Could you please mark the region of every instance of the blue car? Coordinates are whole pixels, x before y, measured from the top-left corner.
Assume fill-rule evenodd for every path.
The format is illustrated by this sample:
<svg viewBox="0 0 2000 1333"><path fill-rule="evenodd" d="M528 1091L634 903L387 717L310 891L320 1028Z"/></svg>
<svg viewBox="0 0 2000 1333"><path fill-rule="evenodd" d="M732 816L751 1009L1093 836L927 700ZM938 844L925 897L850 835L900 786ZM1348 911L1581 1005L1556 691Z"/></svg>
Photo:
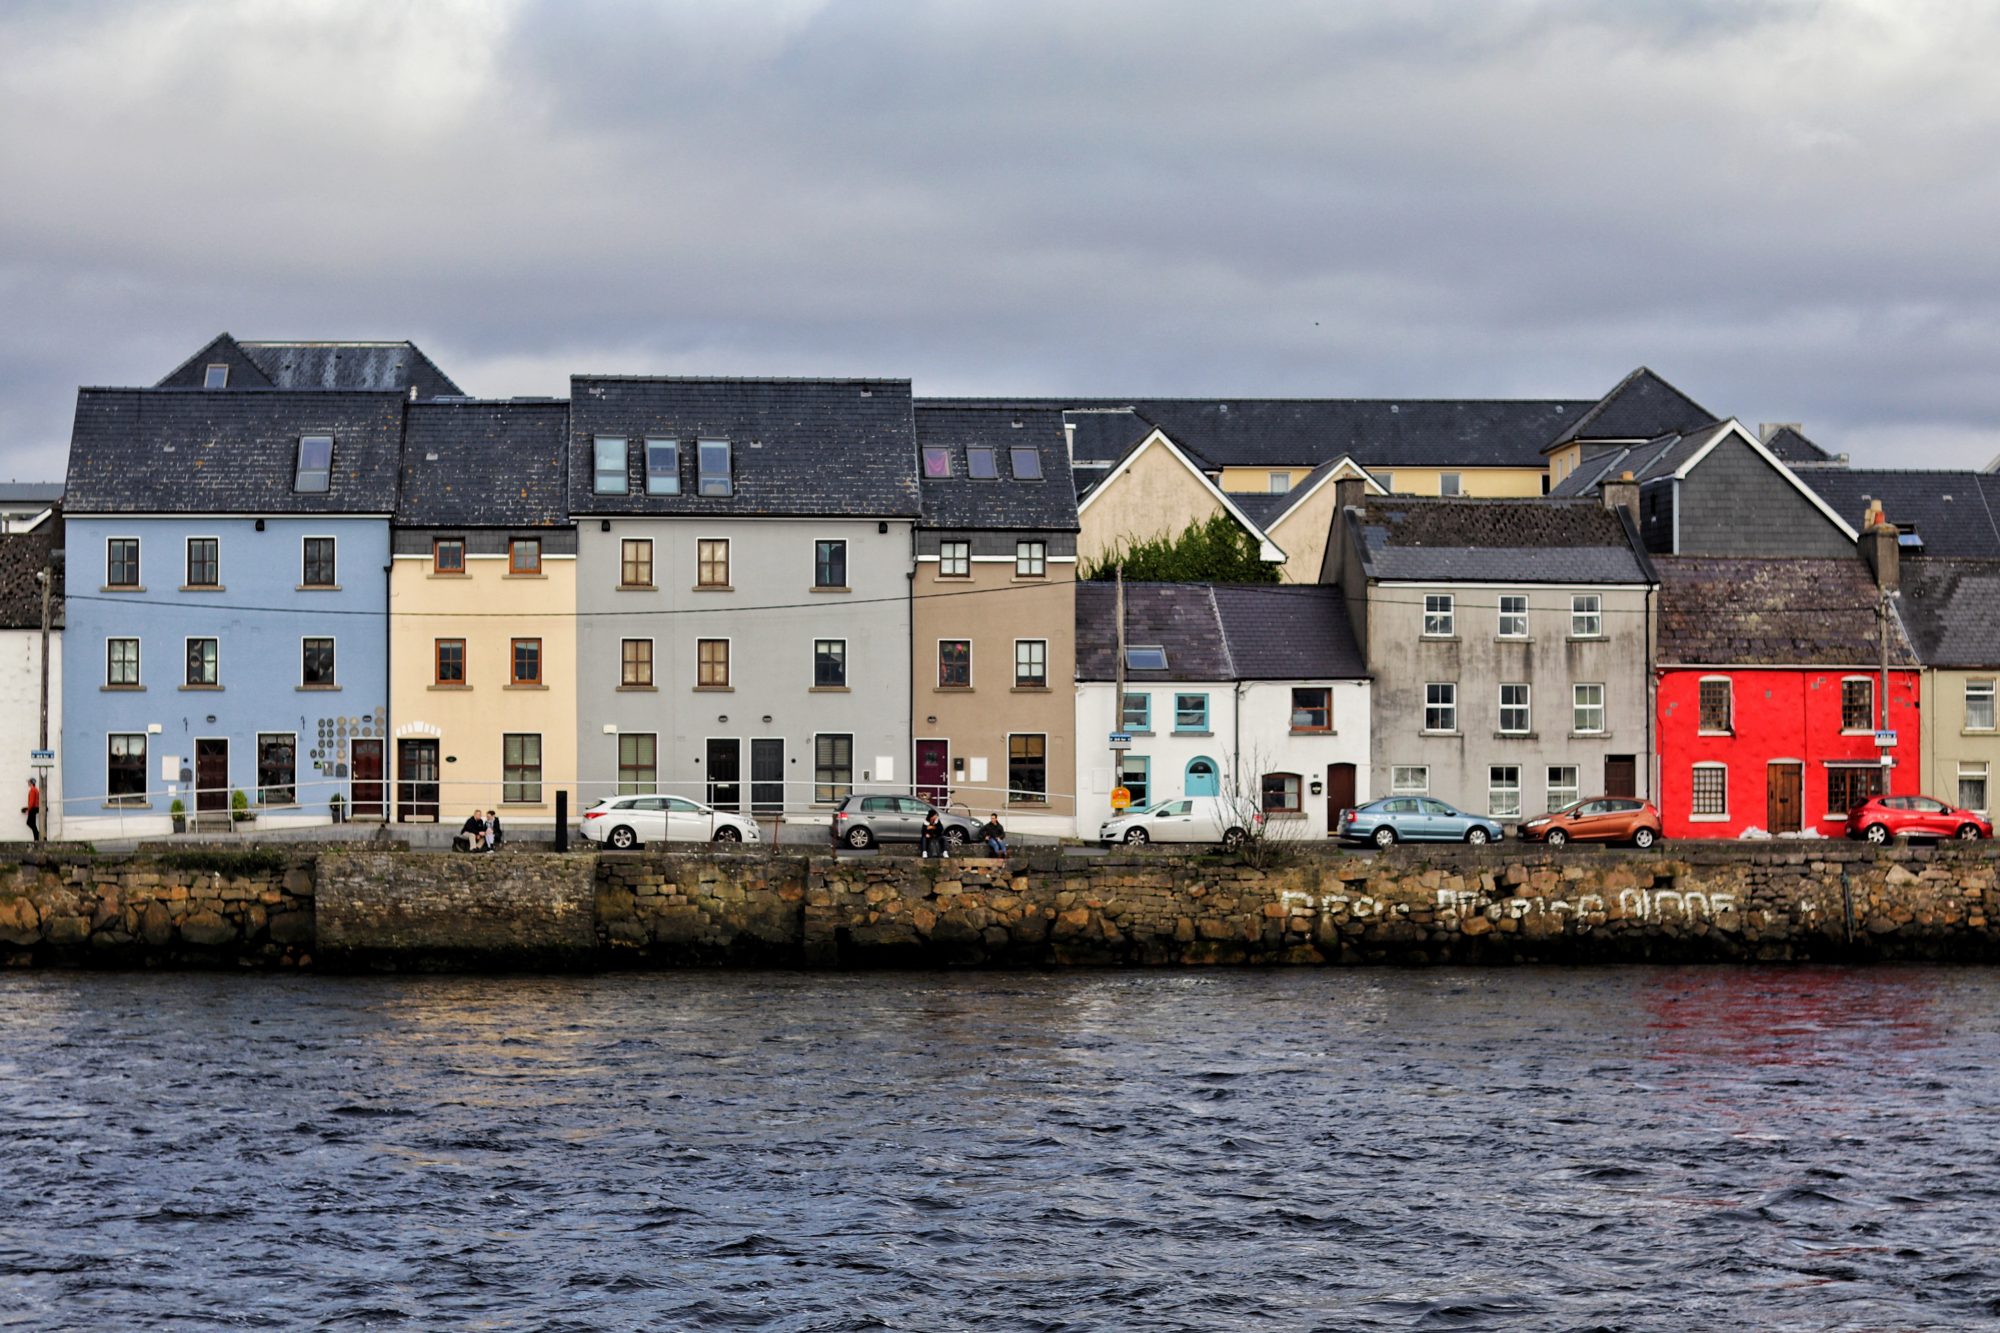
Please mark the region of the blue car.
<svg viewBox="0 0 2000 1333"><path fill-rule="evenodd" d="M1464 842L1477 845L1501 841L1505 835L1501 825L1493 818L1465 813L1438 799L1425 796L1397 796L1374 801L1347 811L1338 835L1344 842L1370 842L1385 848L1399 841L1433 841Z"/></svg>

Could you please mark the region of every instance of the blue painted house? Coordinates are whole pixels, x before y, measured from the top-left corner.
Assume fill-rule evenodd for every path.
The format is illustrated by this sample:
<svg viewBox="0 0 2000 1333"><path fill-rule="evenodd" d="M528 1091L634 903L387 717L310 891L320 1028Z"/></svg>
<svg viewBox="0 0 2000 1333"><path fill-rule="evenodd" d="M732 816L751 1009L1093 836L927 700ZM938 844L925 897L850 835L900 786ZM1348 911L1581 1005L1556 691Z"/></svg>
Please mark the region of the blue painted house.
<svg viewBox="0 0 2000 1333"><path fill-rule="evenodd" d="M226 823L233 793L242 791L261 828L327 821L334 796L357 818L382 817L388 701L388 565L406 395L404 389L85 389L80 390L68 470L69 640L76 658L63 683L64 725L59 749L67 833L80 838L167 832L171 801L181 798L191 816Z"/></svg>

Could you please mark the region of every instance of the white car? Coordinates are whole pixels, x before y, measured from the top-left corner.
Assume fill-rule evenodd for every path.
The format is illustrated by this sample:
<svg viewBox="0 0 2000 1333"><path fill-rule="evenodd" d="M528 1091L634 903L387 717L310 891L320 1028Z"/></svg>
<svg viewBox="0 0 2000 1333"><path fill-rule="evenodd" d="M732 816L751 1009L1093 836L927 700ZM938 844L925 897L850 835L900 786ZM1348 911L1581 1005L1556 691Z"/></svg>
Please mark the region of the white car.
<svg viewBox="0 0 2000 1333"><path fill-rule="evenodd" d="M1149 842L1214 843L1235 847L1263 825L1265 816L1245 803L1217 796L1197 796L1172 800L1113 816L1100 827L1099 842L1141 844Z"/></svg>
<svg viewBox="0 0 2000 1333"><path fill-rule="evenodd" d="M719 811L695 801L676 796L642 795L610 798L583 812L581 826L584 838L623 851L645 843L672 842L760 843L760 830L754 819L728 811Z"/></svg>

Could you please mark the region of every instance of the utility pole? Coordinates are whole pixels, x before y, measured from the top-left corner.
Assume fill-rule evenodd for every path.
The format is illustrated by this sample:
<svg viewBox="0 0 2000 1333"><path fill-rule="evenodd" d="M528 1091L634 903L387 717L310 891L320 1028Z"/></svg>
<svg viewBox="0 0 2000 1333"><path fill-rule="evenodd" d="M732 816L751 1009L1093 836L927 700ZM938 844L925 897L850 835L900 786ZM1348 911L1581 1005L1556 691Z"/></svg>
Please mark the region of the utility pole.
<svg viewBox="0 0 2000 1333"><path fill-rule="evenodd" d="M1880 661L1880 676L1879 731L1890 731L1889 712L1889 690L1890 676L1889 653L1889 618L1891 613L1888 589L1880 590L1878 605L1878 638ZM1882 762L1882 792L1888 794L1891 788L1890 751L1886 748L1878 749L1878 756Z"/></svg>
<svg viewBox="0 0 2000 1333"><path fill-rule="evenodd" d="M1116 567L1115 600L1116 653L1114 668L1114 711L1112 729L1114 733L1123 731L1123 702L1125 690L1126 655L1126 626L1122 562ZM1113 745L1111 752L1113 761L1113 788L1123 785L1123 750Z"/></svg>
<svg viewBox="0 0 2000 1333"><path fill-rule="evenodd" d="M49 673L53 578L52 556L36 577L41 584L41 634L40 711L38 748L45 750L49 748Z"/></svg>

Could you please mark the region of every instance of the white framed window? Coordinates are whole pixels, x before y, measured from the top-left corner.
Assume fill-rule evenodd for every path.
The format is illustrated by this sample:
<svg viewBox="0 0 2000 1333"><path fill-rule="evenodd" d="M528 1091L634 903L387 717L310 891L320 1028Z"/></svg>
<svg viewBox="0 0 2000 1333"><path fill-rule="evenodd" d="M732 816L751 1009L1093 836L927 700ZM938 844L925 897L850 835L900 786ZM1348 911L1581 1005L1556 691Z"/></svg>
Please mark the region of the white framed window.
<svg viewBox="0 0 2000 1333"><path fill-rule="evenodd" d="M1489 813L1496 818L1518 818L1521 813L1521 768L1515 765L1495 765L1489 767Z"/></svg>
<svg viewBox="0 0 2000 1333"><path fill-rule="evenodd" d="M1428 794L1428 766L1393 766L1391 772L1391 793L1399 795L1415 794L1419 795Z"/></svg>
<svg viewBox="0 0 2000 1333"><path fill-rule="evenodd" d="M1439 495L1445 497L1456 497L1462 495L1462 477L1460 473L1454 472L1445 472L1440 474L1439 483Z"/></svg>
<svg viewBox="0 0 2000 1333"><path fill-rule="evenodd" d="M1455 596L1448 594L1430 594L1425 596L1424 606L1423 637L1452 637L1455 633Z"/></svg>
<svg viewBox="0 0 2000 1333"><path fill-rule="evenodd" d="M593 442L593 493L600 495L623 495L629 492L627 464L627 445L624 437L596 436Z"/></svg>
<svg viewBox="0 0 2000 1333"><path fill-rule="evenodd" d="M1990 731L1995 729L1995 681L1991 679L1967 680L1964 690L1965 710L1964 728L1969 731Z"/></svg>
<svg viewBox="0 0 2000 1333"><path fill-rule="evenodd" d="M1046 688L1048 684L1047 641L1038 639L1028 640L1015 640L1016 656L1015 688L1032 689Z"/></svg>
<svg viewBox="0 0 2000 1333"><path fill-rule="evenodd" d="M1527 734L1531 730L1530 687L1527 683L1503 683L1499 688L1499 729L1501 733L1515 735Z"/></svg>
<svg viewBox="0 0 2000 1333"><path fill-rule="evenodd" d="M970 542L961 540L953 540L940 542L939 577L970 577Z"/></svg>
<svg viewBox="0 0 2000 1333"><path fill-rule="evenodd" d="M1988 807L1988 788L1989 764L1961 762L1958 766L1957 777L1957 803L1959 808L1986 814Z"/></svg>
<svg viewBox="0 0 2000 1333"><path fill-rule="evenodd" d="M1730 734L1733 726L1733 682L1727 677L1703 678L1699 683L1699 710L1698 728L1701 734Z"/></svg>
<svg viewBox="0 0 2000 1333"><path fill-rule="evenodd" d="M134 689L140 685L140 640L136 637L107 638L106 689Z"/></svg>
<svg viewBox="0 0 2000 1333"><path fill-rule="evenodd" d="M1456 683L1427 683L1425 690L1425 708L1424 731L1429 732L1439 732L1448 733L1457 731L1456 700Z"/></svg>
<svg viewBox="0 0 2000 1333"><path fill-rule="evenodd" d="M1572 596L1572 613L1571 638L1597 638L1603 635L1602 597L1598 594L1580 594Z"/></svg>
<svg viewBox="0 0 2000 1333"><path fill-rule="evenodd" d="M1601 734L1605 728L1605 686L1601 684L1578 684L1573 687L1573 730L1579 734Z"/></svg>
<svg viewBox="0 0 2000 1333"><path fill-rule="evenodd" d="M1695 764L1692 771L1690 814L1691 820L1717 822L1728 818L1728 773L1726 765L1718 763Z"/></svg>
<svg viewBox="0 0 2000 1333"><path fill-rule="evenodd" d="M1376 471L1373 475L1375 480L1385 493L1394 494L1394 472Z"/></svg>
<svg viewBox="0 0 2000 1333"><path fill-rule="evenodd" d="M1267 491L1271 494L1286 494L1291 488L1291 480L1288 470L1267 473Z"/></svg>
<svg viewBox="0 0 2000 1333"><path fill-rule="evenodd" d="M1016 541L1016 577L1027 578L1041 578L1046 576L1047 543L1043 541Z"/></svg>
<svg viewBox="0 0 2000 1333"><path fill-rule="evenodd" d="M1551 811L1560 810L1580 799L1579 769L1575 766L1549 766L1546 771L1547 808Z"/></svg>
<svg viewBox="0 0 2000 1333"><path fill-rule="evenodd" d="M1498 619L1498 637L1508 639L1525 639L1528 635L1528 598L1524 595L1507 594L1499 596Z"/></svg>
<svg viewBox="0 0 2000 1333"><path fill-rule="evenodd" d="M229 369L228 364L210 364L205 366L204 379L204 388L211 389L227 388Z"/></svg>

